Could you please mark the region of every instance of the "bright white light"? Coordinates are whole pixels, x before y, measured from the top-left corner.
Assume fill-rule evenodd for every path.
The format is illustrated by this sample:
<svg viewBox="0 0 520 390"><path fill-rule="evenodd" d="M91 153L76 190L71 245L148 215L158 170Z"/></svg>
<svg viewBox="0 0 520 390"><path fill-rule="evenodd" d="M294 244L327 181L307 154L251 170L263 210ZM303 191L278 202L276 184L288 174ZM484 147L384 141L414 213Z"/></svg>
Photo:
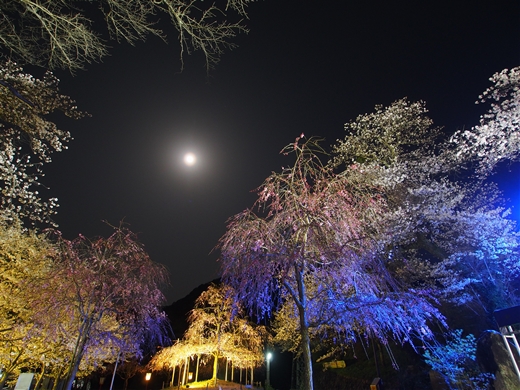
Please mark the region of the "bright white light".
<svg viewBox="0 0 520 390"><path fill-rule="evenodd" d="M271 352L268 352L266 356L267 360L270 361L272 357L272 356Z"/></svg>
<svg viewBox="0 0 520 390"><path fill-rule="evenodd" d="M197 161L196 156L192 153L186 153L184 156L184 163L189 166L193 166L196 162Z"/></svg>

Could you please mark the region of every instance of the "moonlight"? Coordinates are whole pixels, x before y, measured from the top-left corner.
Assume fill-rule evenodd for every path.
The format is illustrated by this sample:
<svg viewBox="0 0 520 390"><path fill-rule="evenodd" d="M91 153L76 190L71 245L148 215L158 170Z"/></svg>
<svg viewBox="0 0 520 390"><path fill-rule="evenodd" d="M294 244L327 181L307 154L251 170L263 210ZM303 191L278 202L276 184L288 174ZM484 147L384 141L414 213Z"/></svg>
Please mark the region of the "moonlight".
<svg viewBox="0 0 520 390"><path fill-rule="evenodd" d="M183 160L186 165L189 166L193 166L196 162L197 161L196 156L192 153L186 153L184 156Z"/></svg>

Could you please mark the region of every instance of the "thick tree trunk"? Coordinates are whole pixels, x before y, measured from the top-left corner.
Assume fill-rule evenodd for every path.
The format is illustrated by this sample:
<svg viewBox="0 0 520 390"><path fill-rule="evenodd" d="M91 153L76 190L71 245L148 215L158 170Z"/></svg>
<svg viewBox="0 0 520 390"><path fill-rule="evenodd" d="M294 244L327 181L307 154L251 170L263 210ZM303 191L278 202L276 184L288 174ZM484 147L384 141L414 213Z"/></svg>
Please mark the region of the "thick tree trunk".
<svg viewBox="0 0 520 390"><path fill-rule="evenodd" d="M310 342L309 330L307 322L306 313L300 316L300 324L301 328L300 330L302 346L302 354L304 361L304 368L303 389L308 390L313 390L313 377L312 360Z"/></svg>
<svg viewBox="0 0 520 390"><path fill-rule="evenodd" d="M88 335L81 335L81 339L80 339L78 347L75 354L72 359L71 365L71 369L70 369L68 374L67 383L64 390L72 390L72 385L76 376L78 372L80 362L81 364L81 359L83 359L83 353L85 349L85 345L87 344Z"/></svg>
<svg viewBox="0 0 520 390"><path fill-rule="evenodd" d="M72 386L76 376L81 361L84 354L86 343L89 338L92 324L94 322L93 318L88 318L84 320L82 325L78 336L78 340L72 357L71 362L69 369L65 390L72 390Z"/></svg>
<svg viewBox="0 0 520 390"><path fill-rule="evenodd" d="M304 362L304 374L302 386L302 390L313 390L313 377L312 360L309 330L309 325L306 308L307 310L306 288L305 288L303 272L302 272L295 266L295 274L298 291L298 298L297 305L299 314L301 342L302 354Z"/></svg>
<svg viewBox="0 0 520 390"><path fill-rule="evenodd" d="M218 354L214 354L213 374L213 375L212 379L214 383L214 386L217 386L217 382L218 364Z"/></svg>

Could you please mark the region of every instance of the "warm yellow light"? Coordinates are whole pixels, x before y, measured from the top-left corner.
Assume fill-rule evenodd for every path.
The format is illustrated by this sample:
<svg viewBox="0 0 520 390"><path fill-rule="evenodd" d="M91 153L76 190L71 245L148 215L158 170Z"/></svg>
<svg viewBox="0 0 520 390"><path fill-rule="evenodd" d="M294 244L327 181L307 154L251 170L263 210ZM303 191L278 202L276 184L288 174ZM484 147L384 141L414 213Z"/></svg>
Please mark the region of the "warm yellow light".
<svg viewBox="0 0 520 390"><path fill-rule="evenodd" d="M149 381L151 378L151 374L149 371L147 374L146 372L145 379L147 381Z"/></svg>
<svg viewBox="0 0 520 390"><path fill-rule="evenodd" d="M188 375L188 379L190 382L193 378L193 373L191 372L190 371Z"/></svg>

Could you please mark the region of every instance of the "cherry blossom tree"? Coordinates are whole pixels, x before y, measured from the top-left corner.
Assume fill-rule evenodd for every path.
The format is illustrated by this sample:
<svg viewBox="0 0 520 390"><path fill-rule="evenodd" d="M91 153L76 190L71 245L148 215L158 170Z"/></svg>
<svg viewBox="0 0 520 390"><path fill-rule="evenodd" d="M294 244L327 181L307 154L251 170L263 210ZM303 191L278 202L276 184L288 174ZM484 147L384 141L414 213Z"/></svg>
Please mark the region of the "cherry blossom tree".
<svg viewBox="0 0 520 390"><path fill-rule="evenodd" d="M284 154L294 153L296 161L293 165L269 176L258 190L259 197L254 207L259 214L247 210L231 218L226 232L219 242L224 280L236 289L236 297L259 315L269 314L276 306L277 298L289 306L289 311L298 321L299 342L305 365L304 389L313 389L312 376L311 331L327 324L338 330L337 335L347 342L363 334L386 342L391 338L404 342L411 342L413 337L428 337L432 335L426 321L436 318L442 322L442 316L429 300L428 291L407 288L399 283L387 269L390 259L383 250L389 235L386 217L387 204L379 187L370 178L370 172L365 172L356 164L340 174L334 173L333 167L322 163L317 154L322 151L314 138L300 143L303 135L283 150Z"/></svg>
<svg viewBox="0 0 520 390"><path fill-rule="evenodd" d="M151 261L134 234L124 228L116 228L110 237L91 240L81 236L71 241L64 239L58 231L51 234L58 248L53 255L53 262L50 275L31 286L39 293L38 298L30 302L36 318L42 323L57 325L48 329L47 337L66 337L66 346L69 353L68 366L66 373L68 390L70 390L81 363L92 364L104 360L115 359L118 353L132 354L140 357L147 346L151 345L155 346L166 342L166 316L159 308L165 299L158 287L166 281L166 273L163 267Z"/></svg>
<svg viewBox="0 0 520 390"><path fill-rule="evenodd" d="M450 142L455 145L457 158L460 162L469 159L478 163L480 174L489 174L500 161L517 159L520 151L520 66L510 69L505 69L494 74L490 79L493 85L484 91L476 103L490 103L490 108L480 119L480 123L469 130L458 130L451 138Z"/></svg>
<svg viewBox="0 0 520 390"><path fill-rule="evenodd" d="M52 246L44 237L33 232L28 232L15 225L7 226L0 224L0 366L4 368L0 380L0 387L2 387L9 374L16 374L22 367L40 368L42 363L42 356L52 350L53 345L45 342L41 328L36 325L33 320L33 313L26 303L30 299L24 286L32 281L45 275L50 263L50 253Z"/></svg>
<svg viewBox="0 0 520 390"><path fill-rule="evenodd" d="M519 236L495 185L474 174L470 167L477 163L479 173L488 166L497 147L480 145L481 157L466 142L454 148L453 141L461 133L447 140L428 117L424 102L410 102L402 98L387 107L377 106L373 113L363 115L345 125L346 137L335 144L332 164L348 168L354 164L366 173L366 178L379 185L388 205L386 216L391 232L386 250L393 259L393 271L413 285L419 284L436 287L438 297L460 305L477 305L490 321L494 309L519 302L519 295L516 287L520 269L518 254ZM514 147L506 154L514 158ZM515 107L511 102L505 107ZM515 114L511 112L508 117L513 118Z"/></svg>
<svg viewBox="0 0 520 390"><path fill-rule="evenodd" d="M234 296L232 288L226 285L211 285L196 300L194 309L190 313L188 317L189 327L182 340L170 347L162 349L152 360L150 364L154 369L171 368L184 363L188 358L209 356L213 358L212 380L216 386L219 359L226 359L226 364L231 361L234 367L247 368L259 366L264 363L263 349L268 337L264 326L254 326L247 320L241 307L233 300Z"/></svg>
<svg viewBox="0 0 520 390"><path fill-rule="evenodd" d="M57 79L49 72L41 80L23 72L21 68L11 62L0 65L0 210L0 219L12 222L17 219L21 219L32 224L39 223L52 223L51 217L56 211L58 199L43 200L40 192L43 187L41 178L44 174L42 168L43 164L51 162L51 154L67 148L67 144L71 137L68 131L59 129L54 122L49 120L49 115L61 112L67 116L76 119L83 116L69 97L59 93Z"/></svg>
<svg viewBox="0 0 520 390"><path fill-rule="evenodd" d="M218 361L221 357L232 361L239 366L243 361L254 362L258 364L263 362L263 348L266 335L263 326L253 327L245 318L239 306L234 305L232 288L225 285L218 286L212 285L196 299L195 307L190 313L188 319L190 325L184 336L185 340L190 344L212 345L211 354L213 358L213 372L212 379L216 381L217 377Z"/></svg>

